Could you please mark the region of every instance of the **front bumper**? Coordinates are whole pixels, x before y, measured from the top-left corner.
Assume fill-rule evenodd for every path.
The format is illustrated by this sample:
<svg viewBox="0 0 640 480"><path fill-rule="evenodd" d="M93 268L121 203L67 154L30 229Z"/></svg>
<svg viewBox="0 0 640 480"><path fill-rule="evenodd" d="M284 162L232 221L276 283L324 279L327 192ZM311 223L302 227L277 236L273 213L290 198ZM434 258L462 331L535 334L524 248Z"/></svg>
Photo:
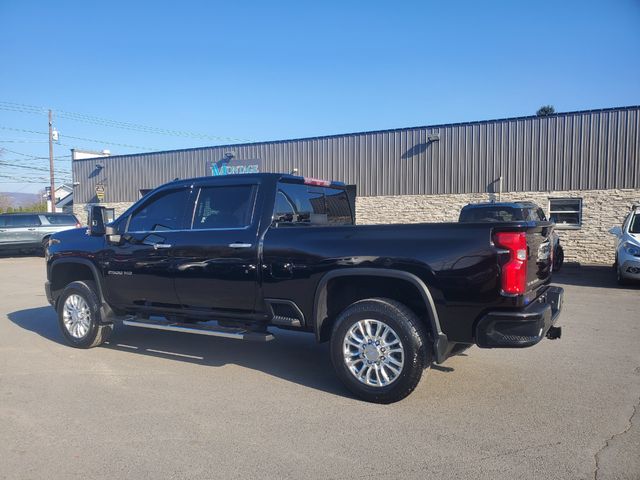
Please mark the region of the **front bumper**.
<svg viewBox="0 0 640 480"><path fill-rule="evenodd" d="M619 268L621 276L627 279L636 280L640 280L640 258L636 257L631 257L627 255L627 260L619 261L620 265Z"/></svg>
<svg viewBox="0 0 640 480"><path fill-rule="evenodd" d="M477 323L475 335L477 345L482 348L512 348L527 347L537 344L546 336L550 338L560 338L560 327L554 327L561 310L564 290L560 287L551 286L530 304L522 310L510 311L493 311L486 314Z"/></svg>
<svg viewBox="0 0 640 480"><path fill-rule="evenodd" d="M49 281L46 281L44 286L45 288L45 292L47 300L48 301L50 305L55 306L54 304L55 302L53 298L51 289L51 285Z"/></svg>

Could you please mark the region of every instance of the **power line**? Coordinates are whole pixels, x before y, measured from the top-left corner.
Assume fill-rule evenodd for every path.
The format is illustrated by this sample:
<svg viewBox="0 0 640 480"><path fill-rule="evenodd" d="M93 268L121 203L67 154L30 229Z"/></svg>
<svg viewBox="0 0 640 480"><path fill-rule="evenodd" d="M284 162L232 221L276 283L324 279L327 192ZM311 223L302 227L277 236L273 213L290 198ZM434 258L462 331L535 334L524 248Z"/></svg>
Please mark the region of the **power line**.
<svg viewBox="0 0 640 480"><path fill-rule="evenodd" d="M85 141L110 145L122 146L125 147L138 149L143 150L153 151L155 149L133 145L119 143L106 141L102 140L79 137L61 134L58 135L61 137L69 138L73 139Z"/></svg>
<svg viewBox="0 0 640 480"><path fill-rule="evenodd" d="M0 160L0 165L3 166L7 166L26 169L38 171L49 172L49 169L23 165L12 163L7 162L3 160ZM59 172L66 174L71 174L71 172L58 169L55 170Z"/></svg>
<svg viewBox="0 0 640 480"><path fill-rule="evenodd" d="M25 180L5 181L0 181L0 184L41 184L45 183L49 180L47 179L43 179L45 180Z"/></svg>
<svg viewBox="0 0 640 480"><path fill-rule="evenodd" d="M0 151L4 151L23 156L28 157L34 159L49 159L49 157L40 157L12 150L2 147L0 147ZM62 158L71 157L71 155L63 155L61 156L57 156L53 158Z"/></svg>
<svg viewBox="0 0 640 480"><path fill-rule="evenodd" d="M82 137L78 137L62 134L58 134L61 138L63 137L68 138L103 144L120 146L142 150L147 150L149 151L158 150L151 148L134 145L112 142L98 139L93 139ZM46 132L42 132L24 129L20 129L11 127L0 126L0 129L6 130L17 131L36 134L45 135L49 134ZM64 145L63 143L57 143L60 145Z"/></svg>
<svg viewBox="0 0 640 480"><path fill-rule="evenodd" d="M41 132L32 130L16 128L0 126L0 129L7 130L23 132L25 133L40 134L48 135L48 133L46 132Z"/></svg>
<svg viewBox="0 0 640 480"><path fill-rule="evenodd" d="M0 159L0 165L15 166L15 167L36 169L44 171L48 171L48 168L37 164L29 165L22 163L18 163L21 159ZM56 168L56 171L71 174L72 170L64 168Z"/></svg>
<svg viewBox="0 0 640 480"><path fill-rule="evenodd" d="M49 177L27 177L21 176L21 177L2 175L0 173L0 177L10 181L4 183L49 183ZM65 183L72 182L71 178L64 178L61 180Z"/></svg>
<svg viewBox="0 0 640 480"><path fill-rule="evenodd" d="M128 122L113 120L86 114L61 110L56 110L56 116L60 118L96 125L135 131L152 134L193 138L200 138L204 139L229 141L233 143L250 141L249 139L215 135L197 132L182 130L174 130ZM45 114L46 110L44 107L0 101L0 109L4 110L35 114Z"/></svg>
<svg viewBox="0 0 640 480"><path fill-rule="evenodd" d="M24 163L26 159L18 158L0 158L0 162L9 163L13 163L22 166L26 166L40 168L46 168L43 166L35 162L31 163ZM61 170L64 171L71 171L70 166L69 164L65 169Z"/></svg>

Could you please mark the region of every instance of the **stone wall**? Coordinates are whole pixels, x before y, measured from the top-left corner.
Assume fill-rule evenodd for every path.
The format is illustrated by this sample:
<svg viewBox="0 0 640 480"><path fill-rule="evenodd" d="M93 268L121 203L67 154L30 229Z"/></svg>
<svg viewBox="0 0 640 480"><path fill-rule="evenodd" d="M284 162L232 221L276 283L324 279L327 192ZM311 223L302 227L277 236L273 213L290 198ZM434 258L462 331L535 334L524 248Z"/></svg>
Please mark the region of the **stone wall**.
<svg viewBox="0 0 640 480"><path fill-rule="evenodd" d="M582 198L582 224L580 228L568 230L557 228L564 248L566 261L587 264L610 264L614 262L615 238L607 232L612 226L620 225L634 202L640 202L640 189L627 189L623 190L597 190L542 192L508 192L502 194L501 201L532 201L542 207L548 215L548 198ZM457 222L460 209L468 203L484 202L494 199L495 195L489 194L456 194L452 195L419 195L356 197L356 216L358 224L443 222ZM100 204L108 208L114 208L116 217L123 213L131 204L130 202ZM87 218L86 204L74 204L74 212L81 222L86 224Z"/></svg>
<svg viewBox="0 0 640 480"><path fill-rule="evenodd" d="M502 194L501 201L514 201L518 200L535 202L548 213L548 198L582 198L582 226L577 229L557 229L563 245L566 261L588 264L610 264L614 262L615 246L615 238L607 232L612 226L620 225L633 203L640 202L640 189L627 189L623 190L597 190L542 192L508 192ZM358 224L445 222L457 222L460 209L468 203L485 202L494 199L495 195L485 194L456 194L452 195L431 195L356 197L356 216Z"/></svg>

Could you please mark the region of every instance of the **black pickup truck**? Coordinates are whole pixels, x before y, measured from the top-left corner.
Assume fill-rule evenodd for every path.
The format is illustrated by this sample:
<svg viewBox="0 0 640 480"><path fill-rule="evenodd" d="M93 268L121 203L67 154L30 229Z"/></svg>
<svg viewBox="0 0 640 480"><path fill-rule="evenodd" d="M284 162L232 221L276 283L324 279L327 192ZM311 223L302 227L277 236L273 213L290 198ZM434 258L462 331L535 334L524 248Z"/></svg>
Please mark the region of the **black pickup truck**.
<svg viewBox="0 0 640 480"><path fill-rule="evenodd" d="M71 345L82 348L98 346L108 338L116 321L130 326L259 341L271 340L274 327L309 332L320 342L329 341L331 360L339 377L352 392L368 401L388 403L402 399L415 388L427 366L441 362L474 344L482 348L531 346L546 338L559 338L560 328L554 326L561 308L563 289L550 285L550 236L553 226L550 222L464 223L377 225L354 225L353 205L344 184L281 174L249 174L173 181L150 192L109 225L105 225L100 207L91 208L88 228L53 234L47 249L47 297L57 311L61 330Z"/></svg>

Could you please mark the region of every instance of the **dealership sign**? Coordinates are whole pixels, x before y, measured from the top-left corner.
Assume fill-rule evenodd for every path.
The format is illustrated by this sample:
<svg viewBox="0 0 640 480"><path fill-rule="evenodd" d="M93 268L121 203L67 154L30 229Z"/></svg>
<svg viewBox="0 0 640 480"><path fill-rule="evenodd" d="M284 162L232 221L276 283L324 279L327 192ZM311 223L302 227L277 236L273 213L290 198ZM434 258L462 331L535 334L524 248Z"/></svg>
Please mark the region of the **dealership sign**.
<svg viewBox="0 0 640 480"><path fill-rule="evenodd" d="M99 183L95 185L95 190L96 196L99 202L103 202L105 197L105 189L104 185Z"/></svg>
<svg viewBox="0 0 640 480"><path fill-rule="evenodd" d="M220 176L237 174L258 173L261 171L261 159L239 160L233 158L229 160L225 159L211 162L210 167L210 174L214 176Z"/></svg>

